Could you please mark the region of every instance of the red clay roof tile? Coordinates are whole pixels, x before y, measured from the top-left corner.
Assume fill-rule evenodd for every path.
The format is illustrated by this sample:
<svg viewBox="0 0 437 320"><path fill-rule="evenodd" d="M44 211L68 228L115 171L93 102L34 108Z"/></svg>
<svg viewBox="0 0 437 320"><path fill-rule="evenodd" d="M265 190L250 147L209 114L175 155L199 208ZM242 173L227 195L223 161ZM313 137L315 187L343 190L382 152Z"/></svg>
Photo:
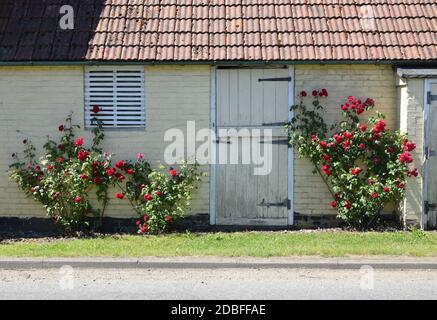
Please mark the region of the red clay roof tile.
<svg viewBox="0 0 437 320"><path fill-rule="evenodd" d="M226 61L237 60L252 61L317 60L321 61L340 60L437 60L437 7L434 0L200 0L2 0L0 4L0 61L77 60L202 61ZM59 30L60 5L72 5L75 13L75 26L73 30Z"/></svg>

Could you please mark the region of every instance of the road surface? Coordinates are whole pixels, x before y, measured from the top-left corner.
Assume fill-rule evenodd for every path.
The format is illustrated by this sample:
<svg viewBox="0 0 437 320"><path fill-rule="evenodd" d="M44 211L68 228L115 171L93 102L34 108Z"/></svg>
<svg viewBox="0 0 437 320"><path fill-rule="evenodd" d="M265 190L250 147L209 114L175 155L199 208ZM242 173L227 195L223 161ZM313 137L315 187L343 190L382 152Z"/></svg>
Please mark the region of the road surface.
<svg viewBox="0 0 437 320"><path fill-rule="evenodd" d="M280 268L233 268L219 269L155 268L117 269L105 268L101 269L73 268L67 265L60 268L49 268L14 270L0 269L0 299L163 299L288 299L437 299L437 269L429 270L401 270L373 269L369 267L353 270L306 269Z"/></svg>

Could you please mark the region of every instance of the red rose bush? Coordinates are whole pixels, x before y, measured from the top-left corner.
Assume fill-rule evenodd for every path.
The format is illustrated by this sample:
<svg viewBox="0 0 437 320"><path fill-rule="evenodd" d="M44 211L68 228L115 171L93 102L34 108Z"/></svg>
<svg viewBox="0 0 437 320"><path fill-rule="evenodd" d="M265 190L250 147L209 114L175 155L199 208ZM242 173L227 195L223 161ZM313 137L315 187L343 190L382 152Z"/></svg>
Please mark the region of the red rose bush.
<svg viewBox="0 0 437 320"><path fill-rule="evenodd" d="M391 202L400 203L404 196L407 177L419 175L417 169L412 167L413 159L410 152L416 148L415 144L408 140L407 135L388 129L382 113L376 112L368 120L360 119L361 115L373 109L376 103L371 97L363 101L350 95L340 107L343 119L329 127L324 120L325 108L322 104L323 98L329 96L326 90L313 90L311 107L306 106L308 94L304 91L299 94L300 100L298 104L292 107L295 115L287 126L291 144L300 156L307 158L315 165L315 172L319 173L331 192L334 200L328 204L336 209L339 219L350 226L358 228L370 228L376 221L385 205Z"/></svg>
<svg viewBox="0 0 437 320"><path fill-rule="evenodd" d="M158 233L168 230L175 221L180 218L188 207L195 184L200 178L197 165L182 165L179 170L170 168L166 174L162 174L162 167L155 171L145 159L143 154L138 154L136 161L120 160L113 163L113 155L103 152L101 145L104 139L103 124L96 119L97 126L91 130L92 137L91 144L87 146L84 137L76 137L75 131L80 127L72 124L71 114L64 124L59 125L58 130L62 135L59 141L49 140L44 146L42 158L36 159L36 149L28 139L23 140L24 148L24 158L20 160L17 153L12 154L15 161L10 167L9 174L11 180L17 183L27 196L41 203L55 223L68 233L89 229L89 218L94 217L102 218L109 201L128 201L143 220L141 224L137 224L140 233ZM108 195L111 189L118 189L113 196ZM95 106L92 111L96 114L101 110Z"/></svg>

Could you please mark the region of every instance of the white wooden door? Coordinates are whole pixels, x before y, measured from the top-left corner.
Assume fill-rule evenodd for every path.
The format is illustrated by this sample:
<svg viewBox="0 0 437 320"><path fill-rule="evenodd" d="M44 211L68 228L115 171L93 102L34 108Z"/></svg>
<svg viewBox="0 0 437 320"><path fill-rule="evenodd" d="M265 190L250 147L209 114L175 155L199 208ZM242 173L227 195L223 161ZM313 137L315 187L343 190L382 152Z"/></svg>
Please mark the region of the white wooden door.
<svg viewBox="0 0 437 320"><path fill-rule="evenodd" d="M221 225L287 225L288 211L291 200L288 196L288 143L284 126L289 114L288 97L289 76L288 69L279 68L275 69L217 69L217 129L218 133L217 146L217 155L218 160L225 149L228 161L225 165L218 163L216 171L216 224ZM257 142L262 149L268 143L271 147L271 158L266 157L270 163L264 163L265 168L272 167L269 174L256 175L254 170L257 165L252 162L243 162L243 157L248 155L250 151L242 145L253 148ZM258 140L240 134L246 129L252 134L254 129L272 129L273 137L270 142L263 139ZM231 162L230 156L238 152L238 161ZM234 133L228 132L221 134L222 129L237 129ZM240 148L236 151L235 144Z"/></svg>
<svg viewBox="0 0 437 320"><path fill-rule="evenodd" d="M428 134L425 153L426 153L427 185L425 199L425 211L427 211L428 226L432 227L437 226L437 174L437 80L429 80L429 93L425 99L428 99L429 107L427 126Z"/></svg>

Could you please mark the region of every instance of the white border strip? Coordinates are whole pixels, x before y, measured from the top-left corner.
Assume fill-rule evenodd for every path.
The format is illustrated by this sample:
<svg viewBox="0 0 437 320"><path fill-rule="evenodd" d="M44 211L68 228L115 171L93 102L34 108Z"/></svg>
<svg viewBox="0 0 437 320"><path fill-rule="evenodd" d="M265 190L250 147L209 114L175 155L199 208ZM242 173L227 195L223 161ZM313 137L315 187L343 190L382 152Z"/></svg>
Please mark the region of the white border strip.
<svg viewBox="0 0 437 320"><path fill-rule="evenodd" d="M211 153L210 158L211 162L210 167L210 198L209 196L210 204L210 225L216 225L216 163L216 149L217 145L212 136L211 138ZM211 93L211 102L210 100L211 108L211 115L210 129L217 133L216 120L216 108L217 110L216 101L216 68L214 65L211 69L210 79Z"/></svg>

